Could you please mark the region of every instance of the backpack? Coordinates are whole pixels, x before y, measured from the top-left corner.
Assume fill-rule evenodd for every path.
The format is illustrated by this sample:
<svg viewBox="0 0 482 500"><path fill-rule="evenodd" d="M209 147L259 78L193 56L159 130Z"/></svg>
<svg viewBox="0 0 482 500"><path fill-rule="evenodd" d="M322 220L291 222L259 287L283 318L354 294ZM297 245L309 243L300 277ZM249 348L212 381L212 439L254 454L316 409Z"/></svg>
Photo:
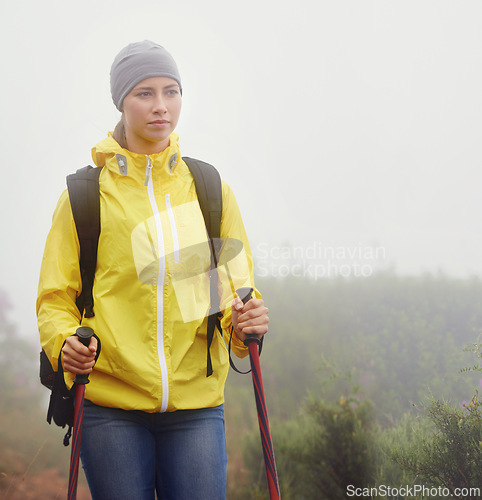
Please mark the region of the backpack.
<svg viewBox="0 0 482 500"><path fill-rule="evenodd" d="M80 244L80 265L82 284L82 291L75 301L80 314L86 318L95 316L92 291L97 258L97 250L101 224L100 217L99 178L102 167L95 168L89 165L67 176L67 184L71 206ZM219 312L218 278L217 269L220 241L220 228L222 212L222 186L219 172L210 164L187 157L183 157L194 179L198 199L205 223L211 252L210 293L210 308L207 327L207 378L213 374L210 350L216 327L221 331ZM58 371L54 371L46 354L42 349L40 356L40 379L42 384L51 390L47 419L50 425L52 418L59 427L69 426L63 445L68 446L73 424L74 387L69 390L65 384L60 353ZM100 355L100 342L96 356ZM238 371L234 366L230 357L230 365Z"/></svg>

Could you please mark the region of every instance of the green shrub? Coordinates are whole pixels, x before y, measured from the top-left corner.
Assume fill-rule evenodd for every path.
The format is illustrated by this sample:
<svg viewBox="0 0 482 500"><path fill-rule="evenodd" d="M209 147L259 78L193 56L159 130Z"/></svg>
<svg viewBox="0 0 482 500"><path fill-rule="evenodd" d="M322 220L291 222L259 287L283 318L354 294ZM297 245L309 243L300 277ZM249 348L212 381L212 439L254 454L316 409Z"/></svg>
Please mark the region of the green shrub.
<svg viewBox="0 0 482 500"><path fill-rule="evenodd" d="M424 414L433 424L433 432L422 436L405 449L395 450L392 455L395 461L422 480L426 484L447 488L454 497L462 498L457 495L457 489L468 489L482 486L482 456L481 452L482 444L482 419L481 404L476 393L470 403L459 408L453 407L447 403L432 399L429 405L424 408ZM472 497L480 498L480 491ZM473 498L469 495L463 498Z"/></svg>

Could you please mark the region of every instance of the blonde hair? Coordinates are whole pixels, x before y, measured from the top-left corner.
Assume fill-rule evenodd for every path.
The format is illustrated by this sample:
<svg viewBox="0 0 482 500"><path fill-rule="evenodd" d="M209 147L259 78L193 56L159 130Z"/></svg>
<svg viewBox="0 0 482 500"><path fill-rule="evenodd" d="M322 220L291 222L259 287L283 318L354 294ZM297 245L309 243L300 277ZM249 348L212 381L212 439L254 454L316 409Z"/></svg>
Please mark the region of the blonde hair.
<svg viewBox="0 0 482 500"><path fill-rule="evenodd" d="M115 128L113 133L113 137L116 141L122 148L127 149L127 144L125 130L125 126L124 121L122 116Z"/></svg>

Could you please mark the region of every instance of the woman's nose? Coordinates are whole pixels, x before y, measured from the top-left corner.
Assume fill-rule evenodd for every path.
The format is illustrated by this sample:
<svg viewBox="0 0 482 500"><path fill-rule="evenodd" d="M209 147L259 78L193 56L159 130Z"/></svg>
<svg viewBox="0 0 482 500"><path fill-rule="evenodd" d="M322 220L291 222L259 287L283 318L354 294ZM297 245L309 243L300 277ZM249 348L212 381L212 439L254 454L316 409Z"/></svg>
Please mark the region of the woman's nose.
<svg viewBox="0 0 482 500"><path fill-rule="evenodd" d="M160 113L164 113L167 111L167 107L162 96L158 96L160 97L156 97L154 103L154 112Z"/></svg>

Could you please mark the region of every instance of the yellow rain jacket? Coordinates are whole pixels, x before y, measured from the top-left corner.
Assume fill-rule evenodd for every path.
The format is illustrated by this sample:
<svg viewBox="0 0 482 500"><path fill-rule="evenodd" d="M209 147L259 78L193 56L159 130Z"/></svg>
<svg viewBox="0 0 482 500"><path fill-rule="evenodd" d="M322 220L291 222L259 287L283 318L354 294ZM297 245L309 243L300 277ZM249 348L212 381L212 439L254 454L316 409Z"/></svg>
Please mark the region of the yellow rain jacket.
<svg viewBox="0 0 482 500"><path fill-rule="evenodd" d="M226 344L231 330L232 290L244 286L253 286L253 270L251 252L237 204L229 185L222 183L223 211L221 225L221 240L236 243L219 269L223 335L216 331L211 348L214 374L206 378L206 318L209 307L209 273L210 256L204 221L198 202L193 178L180 153L177 133L170 136L170 146L161 153L149 156L133 153L121 148L110 135L91 150L95 164L103 169L100 176L101 229L93 292L95 317L82 319L82 325L91 327L102 342L101 352L86 388L86 398L99 405L124 409L157 412L218 406L224 399L224 386L229 366ZM61 196L55 211L42 262L37 302L37 312L41 344L56 370L60 351L66 338L74 334L81 318L74 301L81 291L79 264L79 243L66 190ZM247 355L247 349L233 333L232 349L239 358ZM65 374L68 385L72 383L72 374Z"/></svg>

